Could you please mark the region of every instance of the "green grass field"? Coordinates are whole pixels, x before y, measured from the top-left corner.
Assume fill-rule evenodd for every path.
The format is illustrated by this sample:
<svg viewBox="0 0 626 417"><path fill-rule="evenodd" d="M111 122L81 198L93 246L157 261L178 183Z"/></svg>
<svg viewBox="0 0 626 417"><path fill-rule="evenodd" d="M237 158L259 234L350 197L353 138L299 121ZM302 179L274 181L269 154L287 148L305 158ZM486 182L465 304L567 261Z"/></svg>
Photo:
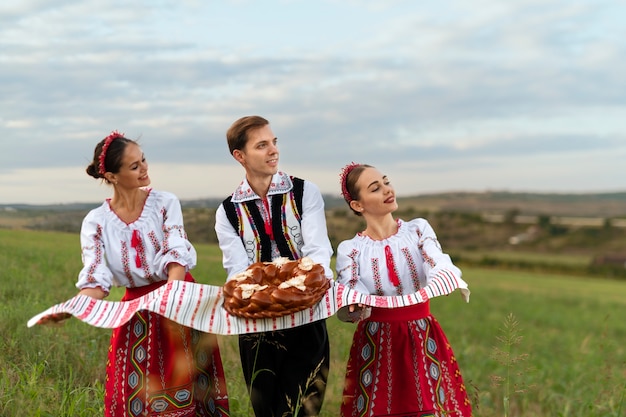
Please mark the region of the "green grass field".
<svg viewBox="0 0 626 417"><path fill-rule="evenodd" d="M455 351L475 408L475 417L507 416L622 417L626 414L626 283L622 281L487 269L462 268L472 291L471 302L465 305L458 294L433 300L432 309L445 331ZM48 307L71 297L77 292L74 284L81 264L78 236L74 234L9 230L0 230L0 411L0 416L102 416L103 378L110 330L94 328L73 318L59 327L39 326L27 329L26 320ZM328 320L331 341L331 371L322 416L333 417L338 415L345 365L354 327L333 318ZM220 344L227 374L232 416L251 416L245 388L239 368L236 336L220 337ZM224 279L219 249L215 246L197 245L199 264L193 273L198 282L219 285ZM122 291L113 291L111 298L121 297Z"/></svg>

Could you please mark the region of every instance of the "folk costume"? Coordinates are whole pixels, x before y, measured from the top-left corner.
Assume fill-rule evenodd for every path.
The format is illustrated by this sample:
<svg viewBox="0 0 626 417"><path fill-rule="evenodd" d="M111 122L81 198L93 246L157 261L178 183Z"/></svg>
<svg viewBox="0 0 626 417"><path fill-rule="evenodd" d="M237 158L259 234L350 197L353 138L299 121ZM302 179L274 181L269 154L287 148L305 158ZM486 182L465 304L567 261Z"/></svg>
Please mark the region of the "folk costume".
<svg viewBox="0 0 626 417"><path fill-rule="evenodd" d="M227 389L216 336L187 328L154 313L139 311L124 325L113 330L106 369L105 398L105 416L157 416L162 417L229 416ZM121 220L110 207L110 200L89 212L83 221L80 237L84 267L80 272L76 286L80 289L99 287L107 293L112 286L127 287L123 300L131 300L153 291L167 282L167 265L173 261L187 268L186 281L194 281L189 271L196 266L196 251L188 240L184 229L182 212L178 198L170 193L148 189L149 193L139 218L128 224Z"/></svg>
<svg viewBox="0 0 626 417"><path fill-rule="evenodd" d="M330 262L332 248L327 233L323 199L319 190L315 184L278 171L273 177L265 200L258 196L244 179L232 195L223 201L217 209L215 229L223 255L223 264L229 279L243 271L251 264L260 261L269 262L279 257L285 257L294 260L307 256L324 267L328 279L333 278ZM285 330L256 333L239 336L240 353L244 377L251 395L251 401L256 417L282 417L286 412L290 417L294 409L300 409L298 416L315 416L319 414L324 395L329 366L329 343L325 320Z"/></svg>
<svg viewBox="0 0 626 417"><path fill-rule="evenodd" d="M471 407L455 356L443 331L436 319L430 313L428 301L416 306L395 308L372 308L370 316L358 323L353 339L346 372L341 413L342 417L371 416L428 416L471 417ZM361 233L338 245L336 265L339 283L363 293L387 296L405 295L422 291L428 286L437 295L449 294L456 289L461 289L464 296L469 297L467 285L461 278L461 272L441 249L434 231L425 219L416 219L409 222L398 220L398 233L382 240L374 240Z"/></svg>

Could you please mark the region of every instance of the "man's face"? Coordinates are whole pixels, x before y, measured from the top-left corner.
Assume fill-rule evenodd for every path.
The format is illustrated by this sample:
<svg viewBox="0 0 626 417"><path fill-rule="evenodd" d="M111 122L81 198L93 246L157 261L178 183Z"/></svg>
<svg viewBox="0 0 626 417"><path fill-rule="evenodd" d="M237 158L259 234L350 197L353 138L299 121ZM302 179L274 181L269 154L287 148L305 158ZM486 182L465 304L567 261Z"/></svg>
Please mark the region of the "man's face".
<svg viewBox="0 0 626 417"><path fill-rule="evenodd" d="M277 145L277 139L268 124L262 127L248 131L248 140L244 149L234 151L233 155L244 167L248 176L272 176L278 171L279 153Z"/></svg>

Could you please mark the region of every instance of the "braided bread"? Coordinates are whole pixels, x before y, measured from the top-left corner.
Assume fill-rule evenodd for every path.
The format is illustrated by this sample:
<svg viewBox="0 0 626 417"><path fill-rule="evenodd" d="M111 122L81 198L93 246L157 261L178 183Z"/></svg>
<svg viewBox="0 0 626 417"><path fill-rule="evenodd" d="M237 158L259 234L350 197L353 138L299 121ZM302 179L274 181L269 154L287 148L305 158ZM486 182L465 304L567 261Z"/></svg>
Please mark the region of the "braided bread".
<svg viewBox="0 0 626 417"><path fill-rule="evenodd" d="M325 293L330 287L330 280L325 276L323 266L315 264L308 256L294 261L287 258L279 258L271 262L258 262L251 265L243 272L235 276L226 283L223 288L224 296L224 308L232 315L247 318L270 318L284 316L311 307L321 300Z"/></svg>

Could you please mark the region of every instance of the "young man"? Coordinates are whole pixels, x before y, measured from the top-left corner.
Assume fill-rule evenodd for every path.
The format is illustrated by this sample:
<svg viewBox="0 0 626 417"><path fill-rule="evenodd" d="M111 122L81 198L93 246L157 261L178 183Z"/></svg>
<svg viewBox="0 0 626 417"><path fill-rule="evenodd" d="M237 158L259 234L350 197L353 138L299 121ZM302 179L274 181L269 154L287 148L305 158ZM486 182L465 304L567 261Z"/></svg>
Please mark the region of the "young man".
<svg viewBox="0 0 626 417"><path fill-rule="evenodd" d="M317 186L311 182L290 176L278 170L279 156L277 140L267 120L259 116L246 116L235 121L226 133L230 154L245 168L245 178L234 192L217 209L215 229L223 255L223 264L229 279L243 271L254 262L269 262L279 257L286 257L294 260L307 256L324 267L328 278L333 278L330 262L332 248L327 233L323 199ZM285 330L241 335L239 339L240 354L244 376L250 392L252 406L257 417L275 417L292 416L294 410L299 409L297 416L318 416L323 401L329 366L329 343L325 320Z"/></svg>

